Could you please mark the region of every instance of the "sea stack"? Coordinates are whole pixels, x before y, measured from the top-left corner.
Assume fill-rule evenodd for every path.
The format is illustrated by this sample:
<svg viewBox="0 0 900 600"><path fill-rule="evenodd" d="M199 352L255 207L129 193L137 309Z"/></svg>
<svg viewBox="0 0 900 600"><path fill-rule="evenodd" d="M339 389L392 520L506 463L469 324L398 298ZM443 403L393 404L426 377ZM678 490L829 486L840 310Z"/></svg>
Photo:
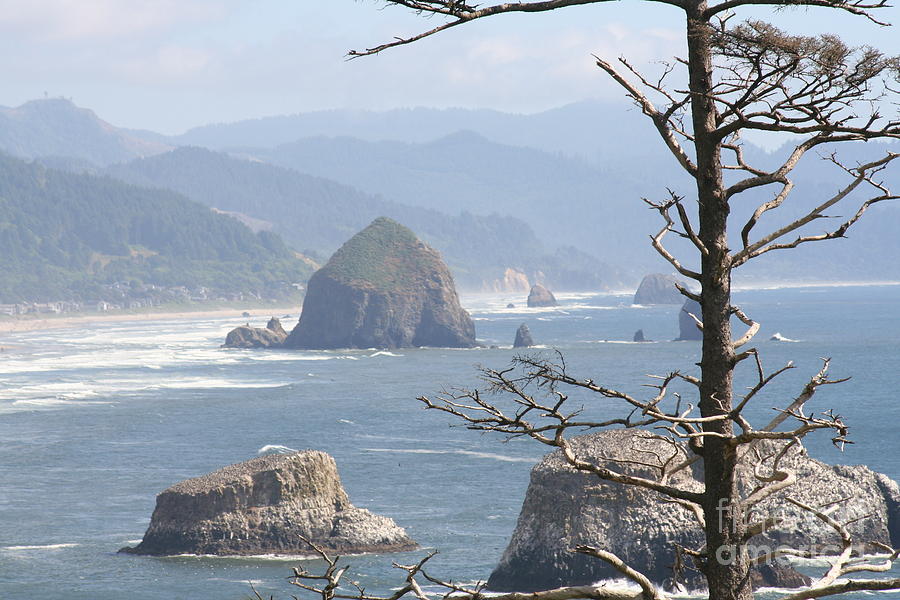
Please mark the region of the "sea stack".
<svg viewBox="0 0 900 600"><path fill-rule="evenodd" d="M302 538L306 538L327 551L335 553L389 552L410 550L418 547L393 520L352 506L342 486L333 457L321 452L310 450L296 453L262 456L218 470L203 476L182 481L159 494L150 525L140 544L132 548L123 548L121 552L146 555L209 554L213 555L312 554L311 548Z"/></svg>
<svg viewBox="0 0 900 600"><path fill-rule="evenodd" d="M309 349L432 347L475 347L474 322L460 305L451 274L438 253L418 239L412 231L392 220L381 217L347 241L309 281L299 322L284 342L284 347Z"/></svg>
<svg viewBox="0 0 900 600"><path fill-rule="evenodd" d="M281 346L287 337L287 333L282 326L279 319L272 317L268 322L265 328L254 328L247 325L238 327L229 332L222 347L237 348L264 348L277 347Z"/></svg>
<svg viewBox="0 0 900 600"><path fill-rule="evenodd" d="M667 585L675 557L673 543L699 548L705 537L691 512L665 499L660 494L639 488L601 480L593 475L572 469L559 450L549 454L531 470L531 478L515 531L487 585L488 590L528 592L568 585L585 585L622 576L607 563L570 550L583 543L627 557L628 564L659 584ZM895 481L864 466L831 466L809 457L803 449L789 448L781 458L780 467L796 473L797 483L769 497L754 509L761 515L776 515L782 520L752 540L756 547L840 548L840 537L830 526L786 501L787 496L813 506L833 506L830 516L846 526L861 550L871 552L880 544L897 546L900 535L900 491ZM573 437L569 444L579 459L631 475L656 479L664 456L678 463L692 456L686 445L645 430L622 428ZM795 587L809 583L809 579L778 562L751 571L753 586ZM667 483L696 492L703 489L701 462L674 474ZM746 459L738 468L736 487L745 498L758 484L751 461ZM762 470L767 473L786 442L761 442ZM696 573L688 573L687 588L705 587L705 581Z"/></svg>
<svg viewBox="0 0 900 600"><path fill-rule="evenodd" d="M678 279L672 275L660 274L649 274L643 278L634 296L633 303L641 305L666 304L682 304L684 297L675 286L680 283Z"/></svg>
<svg viewBox="0 0 900 600"><path fill-rule="evenodd" d="M515 348L523 348L535 346L530 330L527 325L523 322L517 330L513 346Z"/></svg>
<svg viewBox="0 0 900 600"><path fill-rule="evenodd" d="M557 300L550 290L540 284L535 284L531 289L527 299L527 307L553 307L558 305Z"/></svg>
<svg viewBox="0 0 900 600"><path fill-rule="evenodd" d="M643 342L647 341L645 338L644 333L642 329L638 329L635 333L633 337L633 341L636 342Z"/></svg>
<svg viewBox="0 0 900 600"><path fill-rule="evenodd" d="M691 313L699 319L702 319L701 308L699 303L691 299L687 299L680 310L678 318L679 322L679 336L676 341L702 340L703 335L702 330L698 328L696 321L691 317Z"/></svg>

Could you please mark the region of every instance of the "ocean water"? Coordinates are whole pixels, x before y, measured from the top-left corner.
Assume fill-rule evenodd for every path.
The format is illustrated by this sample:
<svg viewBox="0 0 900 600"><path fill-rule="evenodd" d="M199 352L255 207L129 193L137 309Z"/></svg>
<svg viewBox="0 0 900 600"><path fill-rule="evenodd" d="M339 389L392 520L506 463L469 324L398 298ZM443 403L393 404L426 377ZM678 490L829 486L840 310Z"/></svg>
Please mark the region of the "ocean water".
<svg viewBox="0 0 900 600"><path fill-rule="evenodd" d="M300 591L286 582L296 558L139 557L117 554L119 548L137 543L147 527L157 493L180 480L254 457L265 445L321 449L334 456L353 504L393 517L424 549L413 553L351 557L351 576L372 591L386 591L403 580L390 562L412 563L429 550L438 550L430 570L445 578L463 582L486 579L507 544L524 496L531 467L547 450L528 440L507 441L454 426L449 417L423 408L414 398L452 387L478 385L476 366L503 367L517 352L509 348L519 323L528 323L541 352L563 351L570 373L647 396L647 376L674 370L697 373L699 343L669 341L677 336L677 306L632 306L628 295L562 295L560 308L526 309L523 298L499 295L462 298L475 319L479 339L498 348L463 350L430 349L331 351L277 351L219 349L227 331L246 320L241 317L84 325L76 328L21 333L0 338L11 350L0 355L0 597L84 600L242 599L252 595L251 585L263 595L284 598ZM846 384L821 388L809 410L833 409L847 420L854 443L841 452L824 435L807 440L811 455L833 463L865 464L900 481L900 408L895 379L900 370L900 285L749 290L736 293L737 302L763 326L755 341L768 371L793 361L795 366L761 395L747 414L759 425L775 416L774 407L786 405L821 366L821 357L832 357L832 376L853 376ZM574 394L572 399L593 416L622 414L622 407L609 400ZM754 367L747 360L740 369L738 388L752 384ZM652 343L630 343L638 327ZM260 327L269 315L256 313L254 320ZM900 599L900 592L876 595ZM522 308L505 309L510 300Z"/></svg>

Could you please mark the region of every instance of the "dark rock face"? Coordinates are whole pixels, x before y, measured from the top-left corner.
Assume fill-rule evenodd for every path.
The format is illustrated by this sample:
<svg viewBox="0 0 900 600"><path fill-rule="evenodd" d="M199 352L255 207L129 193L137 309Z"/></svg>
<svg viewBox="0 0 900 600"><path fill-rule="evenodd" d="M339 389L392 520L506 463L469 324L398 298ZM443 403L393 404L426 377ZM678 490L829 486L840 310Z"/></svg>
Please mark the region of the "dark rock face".
<svg viewBox="0 0 900 600"><path fill-rule="evenodd" d="M352 506L341 484L334 460L325 453L311 450L297 453L264 456L223 468L210 474L180 482L159 494L150 525L141 543L133 548L123 548L121 552L149 555L203 554L226 555L250 555L270 553L309 555L312 549L299 537L304 536L323 548L335 553L381 552L410 550L418 547L393 520Z"/></svg>
<svg viewBox="0 0 900 600"><path fill-rule="evenodd" d="M900 485L883 474L875 473L876 480L885 498L888 514L889 534L891 542L891 546L895 548L900 547Z"/></svg>
<svg viewBox="0 0 900 600"><path fill-rule="evenodd" d="M513 537L488 582L489 590L527 592L567 585L582 585L620 577L619 573L602 561L567 551L581 543L610 550L659 584L672 583L673 542L696 548L702 543L702 532L688 510L662 500L655 492L607 482L569 468L559 451L549 454L532 469L531 480ZM849 526L855 541L887 543L896 529L897 483L864 467L829 466L806 456L803 452L791 450L780 464L795 471L799 482L760 504L753 515L775 515L783 518L785 522L750 541L756 548L786 544L806 548L836 544L840 540L835 532L816 518L783 500L787 495L814 506L851 496L851 500L841 505L832 517L843 523L871 514ZM576 437L570 440L579 458L602 465L614 460L653 462L653 453L680 461L689 455L683 444L673 445L647 430L613 430ZM751 574L755 586L794 587L808 583L807 577L777 563L762 566ZM702 469L697 462L692 468L675 474L669 483L691 490L702 490ZM621 462L614 465L618 471L654 478L659 472L648 466ZM738 471L739 488L745 496L755 482L749 464ZM689 570L686 574L688 588L705 588L703 577ZM764 457L772 448L760 448Z"/></svg>
<svg viewBox="0 0 900 600"><path fill-rule="evenodd" d="M247 326L241 326L234 329L228 333L223 347L238 348L263 348L278 347L282 345L287 335L278 318L272 317L265 328L254 328Z"/></svg>
<svg viewBox="0 0 900 600"><path fill-rule="evenodd" d="M679 312L679 336L676 341L702 340L702 331L697 327L696 323L690 314L695 315L698 319L702 319L700 304L693 300L687 299Z"/></svg>
<svg viewBox="0 0 900 600"><path fill-rule="evenodd" d="M649 274L644 277L635 293L633 303L642 305L663 304L681 304L684 299L680 292L676 289L675 284L680 283L678 279L672 275L660 274Z"/></svg>
<svg viewBox="0 0 900 600"><path fill-rule="evenodd" d="M701 540L701 532L685 509L660 501L655 493L604 482L569 468L560 452L552 452L532 469L530 483L516 527L510 542L488 582L488 589L495 591L517 591L528 592L568 585L588 584L606 578L619 578L619 573L601 560L568 551L579 544L590 544L615 552L627 562L656 581L663 581L671 576L668 566L673 562L672 540L695 546ZM571 443L579 457L633 458L633 449L660 451L666 444L647 432L635 436L628 429L574 437ZM681 472L670 483L696 489L701 487L690 474ZM634 465L634 474L651 475L650 469ZM672 455L671 447L665 447L663 457Z"/></svg>
<svg viewBox="0 0 900 600"><path fill-rule="evenodd" d="M642 329L638 329L635 333L633 337L633 341L636 342L642 342L647 341L645 338L644 333Z"/></svg>
<svg viewBox="0 0 900 600"><path fill-rule="evenodd" d="M558 303L553 293L541 284L535 284L531 289L527 301L527 307L550 307L557 306Z"/></svg>
<svg viewBox="0 0 900 600"><path fill-rule="evenodd" d="M517 330L513 346L515 348L531 347L535 345L530 330L524 322Z"/></svg>
<svg viewBox="0 0 900 600"><path fill-rule="evenodd" d="M461 308L451 274L437 252L418 240L410 230L387 218L379 218L343 245L309 281L299 322L283 344L289 348L324 349L344 348L452 347L473 347L475 343L474 325L468 313Z"/></svg>
<svg viewBox="0 0 900 600"><path fill-rule="evenodd" d="M515 304L511 303L508 303L506 306L507 309L513 309L515 308Z"/></svg>

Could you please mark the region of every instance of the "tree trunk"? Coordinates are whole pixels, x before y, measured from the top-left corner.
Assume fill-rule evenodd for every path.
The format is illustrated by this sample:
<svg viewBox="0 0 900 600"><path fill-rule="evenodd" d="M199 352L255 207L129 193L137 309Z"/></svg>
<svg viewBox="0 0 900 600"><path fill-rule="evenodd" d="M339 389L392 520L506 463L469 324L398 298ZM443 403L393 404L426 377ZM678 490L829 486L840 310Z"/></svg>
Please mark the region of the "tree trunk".
<svg viewBox="0 0 900 600"><path fill-rule="evenodd" d="M697 175L696 180L699 210L699 236L706 249L701 258L702 316L704 331L701 363L700 410L703 417L729 413L732 407L734 358L730 321L730 262L727 241L727 222L729 207L725 192L720 158L721 142L711 133L716 129L717 110L711 94L713 83L710 26L701 16L706 7L705 1L699 1L688 11L687 32L689 79L693 128L695 137ZM705 569L711 600L752 600L748 561L741 550L746 523L736 502L735 477L736 454L723 438L707 437L703 445L704 473L706 492L703 508L706 520L707 559ZM726 420L704 426L704 430L729 435L733 432L731 422Z"/></svg>

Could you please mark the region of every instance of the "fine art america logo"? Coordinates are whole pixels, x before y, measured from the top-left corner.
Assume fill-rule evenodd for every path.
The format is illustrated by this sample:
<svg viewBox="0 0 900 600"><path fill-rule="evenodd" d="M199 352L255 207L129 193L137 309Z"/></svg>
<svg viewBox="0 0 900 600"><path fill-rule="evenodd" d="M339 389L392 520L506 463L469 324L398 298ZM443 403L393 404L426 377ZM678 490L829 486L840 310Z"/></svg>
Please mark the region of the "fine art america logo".
<svg viewBox="0 0 900 600"><path fill-rule="evenodd" d="M839 555L844 549L841 545L834 543L817 543L814 539L800 545L789 545L785 544L771 545L765 543L731 544L723 544L716 549L715 558L721 565L732 565L741 557L741 562L751 562L756 565L783 563L790 557L810 558ZM786 522L790 522L792 516L796 518L796 510L780 506L766 511L754 505L748 506L742 503L729 503L728 499L722 497L717 506L719 531L723 533L730 531L731 535L725 537L731 538L739 532L753 531L755 537L769 532L784 531L780 526ZM840 503L835 503L822 512L826 513L837 509ZM854 546L854 551L864 552L862 546ZM816 518L813 514L809 514L809 518Z"/></svg>

